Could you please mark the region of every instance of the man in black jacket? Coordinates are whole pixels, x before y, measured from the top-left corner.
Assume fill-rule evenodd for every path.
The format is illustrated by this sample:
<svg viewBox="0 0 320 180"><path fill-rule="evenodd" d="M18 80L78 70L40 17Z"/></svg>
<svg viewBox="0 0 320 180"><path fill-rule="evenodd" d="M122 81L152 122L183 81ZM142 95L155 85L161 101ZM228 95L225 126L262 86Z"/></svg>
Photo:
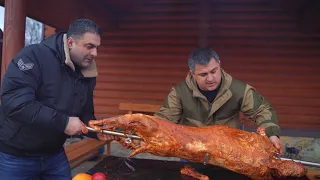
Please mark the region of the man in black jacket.
<svg viewBox="0 0 320 180"><path fill-rule="evenodd" d="M1 90L0 147L0 180L17 179L42 179L71 180L70 167L63 146L67 137L69 136L81 134L83 129L89 120L94 119L93 91L95 87L97 73L95 60L94 59L97 55L97 50L101 42L101 30L95 23L87 19L78 19L71 24L67 33L62 32L55 34L38 44L30 45L21 50L8 66L3 79Z"/></svg>

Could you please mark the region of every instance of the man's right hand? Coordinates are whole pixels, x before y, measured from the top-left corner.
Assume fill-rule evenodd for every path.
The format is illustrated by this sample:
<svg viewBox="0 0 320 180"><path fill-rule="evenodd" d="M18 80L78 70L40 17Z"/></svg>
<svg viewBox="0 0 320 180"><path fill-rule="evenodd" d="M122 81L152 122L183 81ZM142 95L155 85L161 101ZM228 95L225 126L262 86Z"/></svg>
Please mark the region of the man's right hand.
<svg viewBox="0 0 320 180"><path fill-rule="evenodd" d="M78 118L80 117L69 117L69 121L65 129L64 133L70 136L75 135L79 135L83 133L83 128L85 128L85 124Z"/></svg>

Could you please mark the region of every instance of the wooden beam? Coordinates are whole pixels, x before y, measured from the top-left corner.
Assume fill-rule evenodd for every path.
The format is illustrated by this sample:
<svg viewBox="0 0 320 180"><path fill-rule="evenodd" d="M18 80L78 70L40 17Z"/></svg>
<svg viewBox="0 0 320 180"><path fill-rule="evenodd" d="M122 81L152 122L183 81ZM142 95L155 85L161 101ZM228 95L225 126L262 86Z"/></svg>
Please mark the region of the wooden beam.
<svg viewBox="0 0 320 180"><path fill-rule="evenodd" d="M71 22L78 18L82 18L84 17L89 18L95 22L100 26L107 30L116 28L116 24L115 22L116 18L114 14L108 12L99 1L81 0L83 1L71 0L66 1L64 0L57 0L53 1L49 0L27 0L27 16L58 29L62 29L66 30Z"/></svg>
<svg viewBox="0 0 320 180"><path fill-rule="evenodd" d="M113 31L117 29L117 24L119 16L116 14L120 14L118 12L112 9L112 7L108 6L103 2L106 0L99 0L91 1L93 0L88 0L86 1L82 1L83 5L82 12L80 13L80 17L85 17L89 18L94 19L96 23L104 29L108 31Z"/></svg>
<svg viewBox="0 0 320 180"><path fill-rule="evenodd" d="M125 111L129 111L127 112L131 113L135 111L138 112L144 112L144 113L146 112L151 113L149 112L154 113L158 111L158 110L161 106L162 105L148 104L139 104L131 103L127 102L129 103L120 103L119 106L119 110Z"/></svg>
<svg viewBox="0 0 320 180"><path fill-rule="evenodd" d="M299 32L306 33L316 33L317 29L318 31L320 27L320 1L318 0L277 0L273 1L269 1L268 3L273 6L279 8L283 9L285 13L292 17L296 22L297 28Z"/></svg>
<svg viewBox="0 0 320 180"><path fill-rule="evenodd" d="M11 61L19 52L24 46L25 44L25 35L26 13L26 0L5 0L5 14L4 27L3 50L2 59L1 76L1 80L3 76L8 65Z"/></svg>
<svg viewBox="0 0 320 180"><path fill-rule="evenodd" d="M317 29L318 31L320 27L320 1L318 0L313 0L298 14L298 27L301 32L308 33L317 33Z"/></svg>
<svg viewBox="0 0 320 180"><path fill-rule="evenodd" d="M210 2L207 0L202 0L200 1L199 2L199 11L200 16L199 16L198 41L198 46L201 47L205 47L209 46L208 40L209 42L210 28L210 19L208 18L210 15Z"/></svg>
<svg viewBox="0 0 320 180"><path fill-rule="evenodd" d="M102 141L95 139L91 138L87 138L77 142L67 145L64 147L68 160L70 164L71 168L73 168L85 161L93 156L97 154L97 150L101 147L102 147L109 141Z"/></svg>

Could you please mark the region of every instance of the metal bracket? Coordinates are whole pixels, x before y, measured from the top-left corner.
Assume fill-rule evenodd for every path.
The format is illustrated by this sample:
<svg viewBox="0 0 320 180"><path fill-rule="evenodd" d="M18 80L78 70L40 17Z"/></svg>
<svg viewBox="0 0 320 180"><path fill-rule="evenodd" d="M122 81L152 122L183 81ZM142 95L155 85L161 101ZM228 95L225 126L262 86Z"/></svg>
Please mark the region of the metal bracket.
<svg viewBox="0 0 320 180"><path fill-rule="evenodd" d="M208 162L211 155L209 155L211 154L207 152L204 157L204 161L203 163L205 166Z"/></svg>
<svg viewBox="0 0 320 180"><path fill-rule="evenodd" d="M131 144L132 142L132 138L131 140L132 136L131 134L126 134L127 138L125 140L126 145L127 144Z"/></svg>

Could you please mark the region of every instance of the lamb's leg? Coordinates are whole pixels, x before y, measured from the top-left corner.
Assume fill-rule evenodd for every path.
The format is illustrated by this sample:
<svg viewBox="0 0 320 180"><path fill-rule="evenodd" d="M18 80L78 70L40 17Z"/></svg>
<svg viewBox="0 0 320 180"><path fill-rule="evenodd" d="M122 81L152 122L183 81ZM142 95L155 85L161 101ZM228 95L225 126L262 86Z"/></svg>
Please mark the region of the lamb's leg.
<svg viewBox="0 0 320 180"><path fill-rule="evenodd" d="M301 177L306 175L307 173L307 169L300 163L288 160L277 160L279 161L274 161L273 165L269 168L272 168L272 174L277 177Z"/></svg>
<svg viewBox="0 0 320 180"><path fill-rule="evenodd" d="M144 146L145 145L141 145L141 147L137 148L135 151L130 154L130 157L132 157L140 153L146 152L152 147L150 145Z"/></svg>
<svg viewBox="0 0 320 180"><path fill-rule="evenodd" d="M190 176L196 179L203 180L209 180L209 177L205 175L201 174L195 170L195 169L188 165L185 165L180 171L181 174L184 175Z"/></svg>

